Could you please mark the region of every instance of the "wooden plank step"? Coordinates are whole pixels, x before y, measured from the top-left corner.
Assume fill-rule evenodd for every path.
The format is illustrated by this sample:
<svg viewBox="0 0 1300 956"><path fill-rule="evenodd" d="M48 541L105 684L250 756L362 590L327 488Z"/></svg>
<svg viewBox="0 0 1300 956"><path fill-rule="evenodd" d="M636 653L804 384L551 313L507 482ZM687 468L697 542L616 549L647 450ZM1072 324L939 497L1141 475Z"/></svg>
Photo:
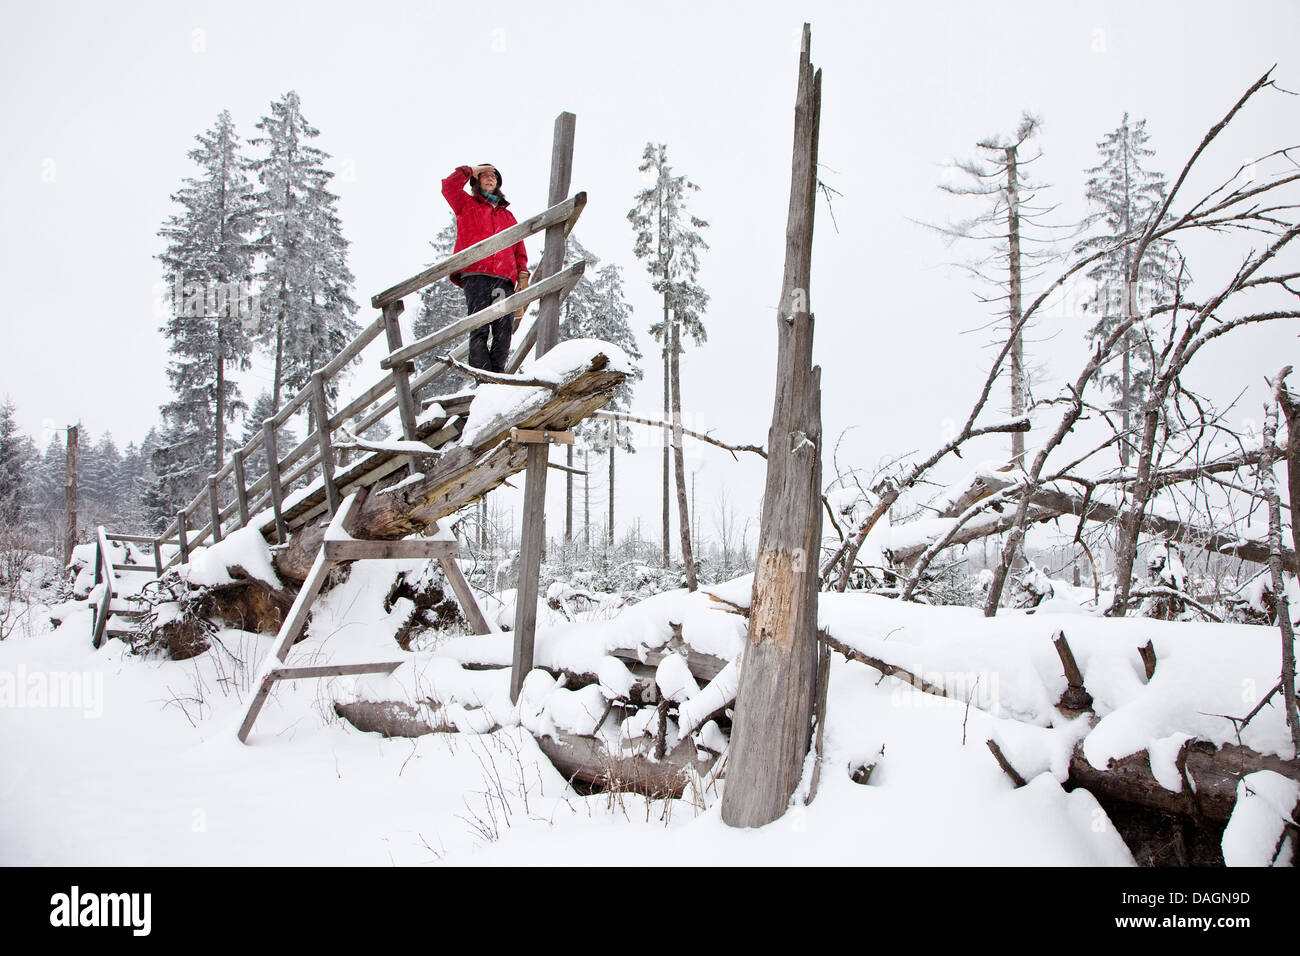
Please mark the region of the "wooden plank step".
<svg viewBox="0 0 1300 956"><path fill-rule="evenodd" d="M112 618L124 618L132 620L138 620L148 616L149 611L144 609L132 609L110 608L110 614Z"/></svg>

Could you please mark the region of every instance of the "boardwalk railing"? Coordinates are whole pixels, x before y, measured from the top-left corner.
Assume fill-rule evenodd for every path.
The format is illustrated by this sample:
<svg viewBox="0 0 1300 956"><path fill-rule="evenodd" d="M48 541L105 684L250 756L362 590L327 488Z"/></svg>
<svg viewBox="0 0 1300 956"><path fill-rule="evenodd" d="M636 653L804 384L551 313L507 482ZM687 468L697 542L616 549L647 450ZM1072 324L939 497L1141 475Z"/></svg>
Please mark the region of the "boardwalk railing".
<svg viewBox="0 0 1300 956"><path fill-rule="evenodd" d="M336 432L351 422L347 444L397 408L405 440L415 440L419 417L415 396L450 365L438 358L417 376L411 359L466 338L472 330L548 295L566 296L582 276L585 262L551 275L428 337L404 346L398 321L404 307L403 298L529 236L561 225L567 238L586 204L586 193L579 192L543 212L467 248L372 297L371 302L381 313L323 367L314 371L309 384L289 399L247 444L235 450L219 470L207 478L206 487L155 537L100 534L99 550L107 554L107 539L152 544L157 574L178 563L188 562L191 548L220 541L229 531L247 526L270 508L277 542L286 543L290 529L285 517L285 488L319 472L330 515L337 511L341 496L334 480ZM387 374L331 415L327 411L326 386L383 332L390 352L380 363ZM304 407L310 407L313 429L302 441L281 455L276 431ZM535 321L517 341L506 370L517 371L535 341L537 330ZM247 462L260 449L264 449L268 470L250 483ZM448 352L451 358L462 362L468 354L468 341L462 341ZM175 546L176 553L163 562L163 546ZM101 560L97 555L97 579Z"/></svg>

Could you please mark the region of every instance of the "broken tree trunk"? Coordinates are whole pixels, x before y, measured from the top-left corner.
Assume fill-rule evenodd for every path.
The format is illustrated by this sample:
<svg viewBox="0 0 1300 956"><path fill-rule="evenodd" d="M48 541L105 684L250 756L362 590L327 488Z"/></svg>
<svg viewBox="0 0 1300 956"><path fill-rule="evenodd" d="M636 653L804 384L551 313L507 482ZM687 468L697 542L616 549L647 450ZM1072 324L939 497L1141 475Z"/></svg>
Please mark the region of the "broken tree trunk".
<svg viewBox="0 0 1300 956"><path fill-rule="evenodd" d="M821 73L810 63L810 28L804 24L800 59L784 275L777 320L778 339L777 388L768 443L769 457L747 641L740 678L722 814L728 826L761 826L782 816L798 786L810 743L816 683L818 552L821 535L820 470L820 369L812 366L813 319L809 299L820 102Z"/></svg>

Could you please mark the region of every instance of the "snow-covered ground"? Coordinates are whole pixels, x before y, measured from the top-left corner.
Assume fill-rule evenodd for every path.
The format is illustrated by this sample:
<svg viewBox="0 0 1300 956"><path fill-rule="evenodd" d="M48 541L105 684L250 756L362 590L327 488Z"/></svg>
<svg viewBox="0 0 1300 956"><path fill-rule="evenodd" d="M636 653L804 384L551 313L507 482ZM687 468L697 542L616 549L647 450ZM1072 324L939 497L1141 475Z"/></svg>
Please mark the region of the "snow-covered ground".
<svg viewBox="0 0 1300 956"><path fill-rule="evenodd" d="M509 662L510 635L450 638L425 651L402 652L392 638L412 610L405 598L383 611L394 563L357 562L349 579L318 600L308 638L294 647L289 663L405 660L392 677L280 682L245 747L236 738L254 671L273 639L226 628L211 651L184 662L138 658L118 639L92 651L88 607L71 605L57 630L44 623L0 646L0 864L672 864L1132 865L1133 858L1097 801L1088 792L1063 790L1067 755L1080 736L1092 764L1150 748L1158 779L1168 779L1183 734L1235 743L1230 715L1244 715L1278 679L1278 632L1262 627L1102 619L1061 608L983 618L976 609L927 607L863 595L821 595L821 621L835 639L949 689L946 701L834 654L821 781L816 801L759 830L735 831L720 821L720 785L677 801L654 801L632 794L577 795L542 754L531 733L580 706L579 693L534 680L523 715L508 700L508 670L463 670L461 662ZM743 620L706 596L677 590L573 624L543 606L535 660L599 672L614 647L663 647L675 621L692 647L729 660L743 647ZM430 697L483 705L451 714L463 731L392 740L357 731L334 714L333 701ZM1053 706L1066 686L1051 636L1066 631L1101 721L1064 720ZM1279 708L1269 707L1242 734L1242 742L1263 752L1292 756ZM985 747L991 737L1030 783L1016 790ZM711 590L732 601L747 603L751 581L745 577ZM1249 860L1255 830L1248 820L1236 826L1234 852ZM1151 640L1160 664L1147 684L1137 648ZM875 762L867 786L850 780L852 768ZM509 620L507 605L487 609L490 618Z"/></svg>

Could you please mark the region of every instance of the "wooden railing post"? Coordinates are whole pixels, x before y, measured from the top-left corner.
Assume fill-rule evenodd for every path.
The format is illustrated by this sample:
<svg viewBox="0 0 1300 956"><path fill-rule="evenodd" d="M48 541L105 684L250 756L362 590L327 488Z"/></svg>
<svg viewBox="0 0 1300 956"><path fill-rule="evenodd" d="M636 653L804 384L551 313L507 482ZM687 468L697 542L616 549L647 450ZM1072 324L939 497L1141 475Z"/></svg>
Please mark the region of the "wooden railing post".
<svg viewBox="0 0 1300 956"><path fill-rule="evenodd" d="M211 532L214 545L222 540L220 518L220 509L216 475L210 475L207 480L207 488L209 505L211 516Z"/></svg>
<svg viewBox="0 0 1300 956"><path fill-rule="evenodd" d="M525 484L523 524L520 549L520 574L517 593L515 630L511 682L511 700L517 702L524 678L532 670L538 581L545 540L544 510L549 444L535 441L528 446ZM570 186L576 117L572 113L561 112L555 120L550 185L551 206L564 197ZM557 343L559 310L563 294L558 290L541 298L537 321L536 356L542 356ZM566 232L562 224L547 228L544 252L539 273L543 280L559 273L563 264Z"/></svg>
<svg viewBox="0 0 1300 956"><path fill-rule="evenodd" d="M414 362L405 362L394 367L391 372L393 379L403 431L403 438L415 441L418 417L413 396L410 387L410 375L414 370ZM402 348L402 337L398 319L405 307L402 299L384 307L383 312L388 345L391 353Z"/></svg>
<svg viewBox="0 0 1300 956"><path fill-rule="evenodd" d="M280 469L277 445L275 421L273 417L265 420L263 424L263 439L268 465L268 477L278 543L283 545L288 539L288 530L284 520L282 506L283 498L280 477Z"/></svg>
<svg viewBox="0 0 1300 956"><path fill-rule="evenodd" d="M323 373L317 369L312 376L312 405L319 451L320 462L329 514L333 515L338 511L340 500L333 473L333 454L329 434L330 429Z"/></svg>
<svg viewBox="0 0 1300 956"><path fill-rule="evenodd" d="M244 464L244 454L243 449L237 449L233 457L233 465L234 481L239 509L240 521L240 527L246 527L249 522L249 513L247 489Z"/></svg>
<svg viewBox="0 0 1300 956"><path fill-rule="evenodd" d="M570 188L576 120L576 115L562 111L556 118L554 126L549 205L553 206L562 201ZM559 312L562 297L558 292L540 299L537 321L536 355L540 357L557 345ZM544 278L557 274L563 266L566 232L563 224L556 224L546 229L544 250L539 275Z"/></svg>
<svg viewBox="0 0 1300 956"><path fill-rule="evenodd" d="M163 566L161 553L162 539L154 539L153 544L155 565L157 576L161 577L163 573Z"/></svg>
<svg viewBox="0 0 1300 956"><path fill-rule="evenodd" d="M177 528L179 551L181 559L181 563L188 563L189 559L188 534L185 509L183 508L177 512Z"/></svg>

